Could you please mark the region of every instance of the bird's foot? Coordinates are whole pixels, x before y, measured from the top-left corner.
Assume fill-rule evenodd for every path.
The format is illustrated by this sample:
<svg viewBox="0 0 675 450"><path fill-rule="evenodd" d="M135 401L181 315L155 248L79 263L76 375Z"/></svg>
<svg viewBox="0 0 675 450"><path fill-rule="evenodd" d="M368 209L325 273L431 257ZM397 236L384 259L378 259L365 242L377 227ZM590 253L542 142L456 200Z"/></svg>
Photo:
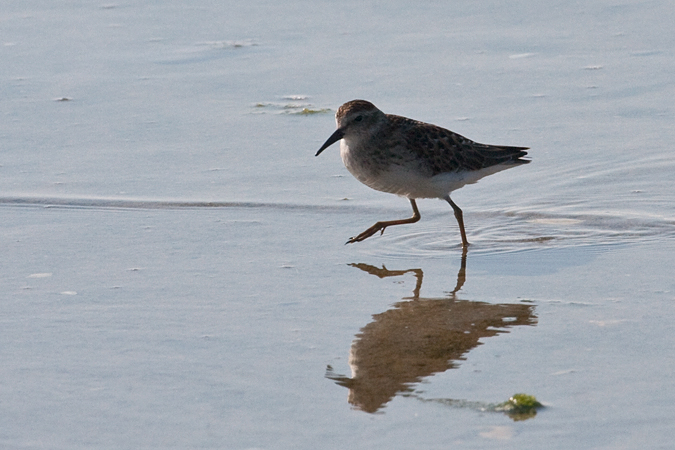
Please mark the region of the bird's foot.
<svg viewBox="0 0 675 450"><path fill-rule="evenodd" d="M349 240L344 245L362 241L372 236L379 231L381 231L381 236L388 225L382 222L378 222L358 235L354 237L349 238Z"/></svg>

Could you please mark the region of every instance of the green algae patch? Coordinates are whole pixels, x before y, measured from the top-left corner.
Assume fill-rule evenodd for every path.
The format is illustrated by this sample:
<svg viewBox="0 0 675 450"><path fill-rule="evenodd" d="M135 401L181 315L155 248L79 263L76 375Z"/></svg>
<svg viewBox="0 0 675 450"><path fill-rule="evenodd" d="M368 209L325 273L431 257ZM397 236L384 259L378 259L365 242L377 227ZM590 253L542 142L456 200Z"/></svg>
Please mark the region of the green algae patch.
<svg viewBox="0 0 675 450"><path fill-rule="evenodd" d="M259 114L271 113L274 114L305 115L305 116L319 114L331 113L333 111L329 108L320 108L308 102L301 102L294 101L290 102L257 102L252 105L254 113ZM296 97L301 100L305 97L296 96ZM290 100L296 100L293 98L287 97Z"/></svg>
<svg viewBox="0 0 675 450"><path fill-rule="evenodd" d="M503 412L510 416L514 421L526 420L535 416L538 409L543 408L543 406L534 396L522 393L518 393L509 398L506 402L501 403L495 406L494 410Z"/></svg>
<svg viewBox="0 0 675 450"><path fill-rule="evenodd" d="M314 109L305 107L300 111L293 113L296 114L304 115L319 114L331 112L331 110L327 108Z"/></svg>
<svg viewBox="0 0 675 450"><path fill-rule="evenodd" d="M531 419L535 417L538 410L545 407L534 396L521 393L515 394L506 401L501 403L491 403L454 399L445 399L441 398L431 399L425 399L414 393L410 394L404 394L403 396L416 398L421 401L426 402L431 402L454 408L468 409L483 412L497 412L505 414L515 421L521 421Z"/></svg>

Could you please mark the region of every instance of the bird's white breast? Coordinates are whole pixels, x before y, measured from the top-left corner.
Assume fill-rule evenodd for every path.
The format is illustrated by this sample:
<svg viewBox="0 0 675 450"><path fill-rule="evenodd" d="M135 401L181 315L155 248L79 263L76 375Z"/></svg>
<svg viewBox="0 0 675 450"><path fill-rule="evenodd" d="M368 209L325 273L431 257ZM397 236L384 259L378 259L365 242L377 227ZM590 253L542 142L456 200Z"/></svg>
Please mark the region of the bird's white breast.
<svg viewBox="0 0 675 450"><path fill-rule="evenodd" d="M381 163L375 158L362 154L358 146L355 151L344 138L340 146L341 157L345 166L356 179L373 189L413 199L418 198L444 198L452 192L468 184L476 183L480 179L486 176L513 166L507 164L491 166L477 171L468 171L446 172L432 176L424 166L413 161L398 161L389 159L386 163Z"/></svg>

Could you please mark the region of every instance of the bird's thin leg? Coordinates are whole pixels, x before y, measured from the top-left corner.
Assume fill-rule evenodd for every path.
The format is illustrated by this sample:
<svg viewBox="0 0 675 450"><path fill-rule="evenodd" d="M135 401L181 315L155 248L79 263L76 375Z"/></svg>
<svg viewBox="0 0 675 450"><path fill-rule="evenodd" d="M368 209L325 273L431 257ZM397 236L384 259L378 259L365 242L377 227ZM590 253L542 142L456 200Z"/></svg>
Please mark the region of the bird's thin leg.
<svg viewBox="0 0 675 450"><path fill-rule="evenodd" d="M466 235L465 230L463 219L463 213L461 209L452 201L449 195L445 199L451 206L454 210L454 214L458 223L461 235L463 249L467 249L469 245Z"/></svg>
<svg viewBox="0 0 675 450"><path fill-rule="evenodd" d="M357 236L349 239L346 244L362 241L373 235L379 231L383 233L386 228L390 226L415 223L420 220L421 216L414 199L410 199L413 210L413 216L407 219L378 222Z"/></svg>

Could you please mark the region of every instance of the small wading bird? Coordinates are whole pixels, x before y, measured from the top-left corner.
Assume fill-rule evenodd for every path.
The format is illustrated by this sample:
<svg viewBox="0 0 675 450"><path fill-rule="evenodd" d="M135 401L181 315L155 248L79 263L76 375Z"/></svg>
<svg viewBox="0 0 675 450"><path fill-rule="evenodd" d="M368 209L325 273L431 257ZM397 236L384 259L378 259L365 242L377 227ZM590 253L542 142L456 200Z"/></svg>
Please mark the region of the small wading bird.
<svg viewBox="0 0 675 450"><path fill-rule="evenodd" d="M390 226L417 222L421 217L416 202L417 198L437 198L446 200L453 209L460 230L463 249L467 249L469 243L466 237L462 211L450 198L451 192L491 174L516 166L531 162L521 158L527 155L527 147L497 146L477 143L446 129L430 124L395 115L385 114L368 101L353 100L341 105L336 114L337 129L320 148L315 156L337 141L342 139L340 148L342 161L351 174L362 183L374 189L408 198L412 206L413 216L407 219L378 222L360 234L349 239L347 243L359 242Z"/></svg>

